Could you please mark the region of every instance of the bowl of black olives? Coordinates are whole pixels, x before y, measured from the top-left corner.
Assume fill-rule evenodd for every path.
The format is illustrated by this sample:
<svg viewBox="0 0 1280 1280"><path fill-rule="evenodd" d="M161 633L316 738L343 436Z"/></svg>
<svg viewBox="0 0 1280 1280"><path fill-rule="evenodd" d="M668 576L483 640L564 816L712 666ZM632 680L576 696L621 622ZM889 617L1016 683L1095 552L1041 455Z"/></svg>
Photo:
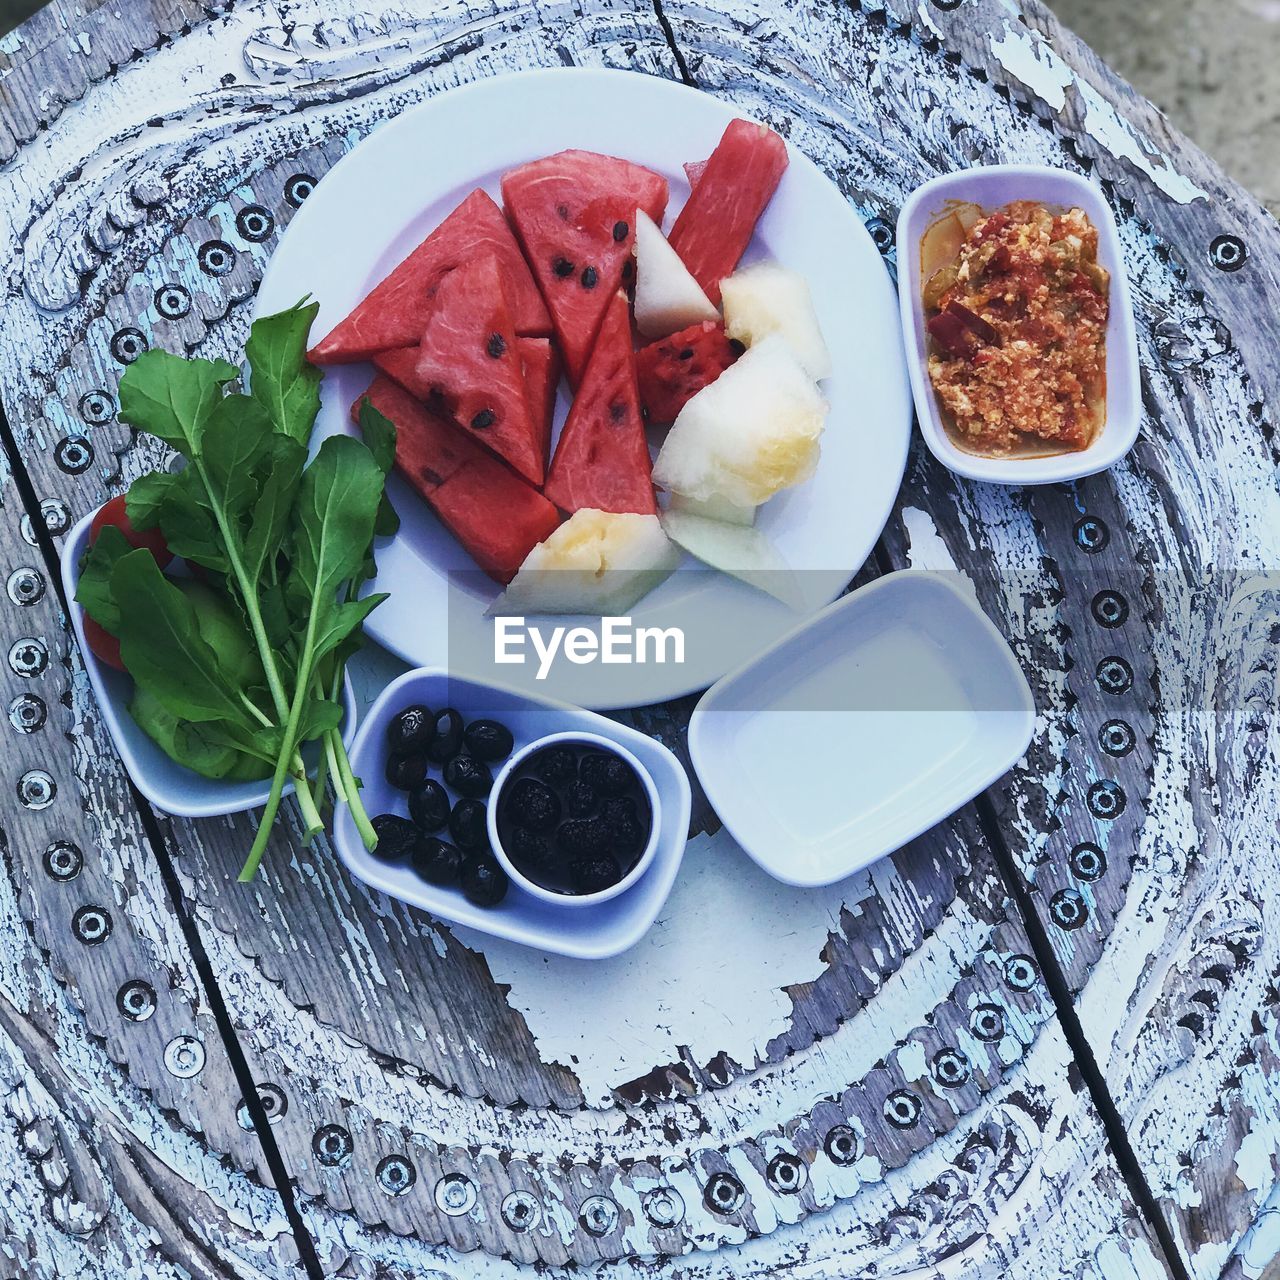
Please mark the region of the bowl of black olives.
<svg viewBox="0 0 1280 1280"><path fill-rule="evenodd" d="M622 894L641 878L654 858L661 818L658 790L648 771L630 751L608 738L583 731L564 731L537 738L512 755L494 780L487 817L490 848L511 880L539 899L565 906L592 906Z"/></svg>

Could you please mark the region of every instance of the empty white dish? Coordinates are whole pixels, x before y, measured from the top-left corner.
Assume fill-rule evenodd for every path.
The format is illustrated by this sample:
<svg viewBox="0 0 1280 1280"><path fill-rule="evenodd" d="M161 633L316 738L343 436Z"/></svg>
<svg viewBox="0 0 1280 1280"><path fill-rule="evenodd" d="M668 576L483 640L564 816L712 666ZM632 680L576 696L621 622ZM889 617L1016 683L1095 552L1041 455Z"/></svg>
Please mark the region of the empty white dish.
<svg viewBox="0 0 1280 1280"><path fill-rule="evenodd" d="M768 873L789 884L810 887L836 882L901 846L953 812L1001 776L1026 750L1036 717L1030 690L1012 651L969 593L943 575L909 570L887 575L841 599L758 657L712 686L696 708L689 727L689 747L697 774L719 817L742 848Z"/></svg>
<svg viewBox="0 0 1280 1280"><path fill-rule="evenodd" d="M1071 481L1106 469L1118 462L1136 442L1141 422L1140 377L1131 294L1114 216L1100 188L1072 171L1037 165L1003 165L971 168L935 178L915 190L903 206L897 224L898 289L901 323L917 417L930 451L952 471L972 479L1017 485L1029 485ZM1098 262L1111 273L1109 316L1106 337L1106 420L1091 444L1085 450L1043 457L988 458L959 449L946 430L927 369L928 347L922 292L920 246L924 232L954 201L972 202L988 212L1019 199L1035 200L1052 209L1082 208L1099 232Z"/></svg>
<svg viewBox="0 0 1280 1280"><path fill-rule="evenodd" d="M135 786L154 806L172 815L197 818L237 813L264 805L270 794L271 780L226 781L207 778L175 762L133 721L128 709L134 685L131 677L100 662L85 641L83 609L74 603L81 562L88 545L94 510L78 522L68 534L62 550L61 573L71 619L87 673L105 725ZM343 740L349 746L355 733L357 716L353 689L348 675L344 682L342 702L344 711ZM286 783L284 795L293 794L293 783Z"/></svg>
<svg viewBox="0 0 1280 1280"><path fill-rule="evenodd" d="M647 871L629 888L608 900L575 907L533 896L513 880L503 901L491 909L471 904L458 888L432 885L417 875L408 864L381 861L366 850L346 808L335 816L335 848L350 870L366 883L441 918L533 947L583 959L607 958L631 947L651 926L666 900L680 866L688 834L691 800L688 778L675 756L656 740L592 712L499 686L455 676L440 668L418 668L391 682L368 710L351 750L353 770L364 781L363 800L370 817L387 812L407 815L407 796L385 781L386 733L389 721L406 706L424 704L435 712L451 706L467 721L485 717L497 719L509 728L514 738L513 755L533 741L561 731L602 738L627 750L640 764L659 792L660 812L656 849Z"/></svg>

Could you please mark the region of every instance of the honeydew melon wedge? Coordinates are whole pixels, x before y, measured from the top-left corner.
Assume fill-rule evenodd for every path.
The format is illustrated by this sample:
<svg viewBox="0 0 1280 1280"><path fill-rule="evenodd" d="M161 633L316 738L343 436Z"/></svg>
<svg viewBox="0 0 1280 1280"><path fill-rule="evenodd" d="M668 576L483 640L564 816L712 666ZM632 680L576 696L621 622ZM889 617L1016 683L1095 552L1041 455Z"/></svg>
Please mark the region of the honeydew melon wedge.
<svg viewBox="0 0 1280 1280"><path fill-rule="evenodd" d="M767 593L793 609L799 609L803 602L797 579L773 542L760 530L739 524L734 524L678 510L667 510L662 517L663 528L672 541L706 564Z"/></svg>
<svg viewBox="0 0 1280 1280"><path fill-rule="evenodd" d="M670 498L669 510L732 525L749 527L754 524L757 507L739 505L714 494L705 499L697 499L678 493L673 493Z"/></svg>
<svg viewBox="0 0 1280 1280"><path fill-rule="evenodd" d="M786 340L811 378L818 382L832 374L831 358L814 310L807 281L799 273L772 262L763 262L739 270L722 282L721 289L727 335L751 347L770 334L779 334Z"/></svg>
<svg viewBox="0 0 1280 1280"><path fill-rule="evenodd" d="M636 210L634 254L636 261L636 277L634 311L636 325L641 334L650 339L662 338L701 321L718 319L718 312L653 220L641 209Z"/></svg>
<svg viewBox="0 0 1280 1280"><path fill-rule="evenodd" d="M505 592L487 611L490 615L535 614L580 614L610 616L624 614L675 569L682 555L663 530L657 516L628 513L611 513L583 507L531 550Z"/></svg>
<svg viewBox="0 0 1280 1280"><path fill-rule="evenodd" d="M715 497L744 508L759 505L781 490L805 481L816 468L828 405L782 335L772 334L764 338L686 403L667 435L653 468L653 481L667 491L704 502Z"/></svg>

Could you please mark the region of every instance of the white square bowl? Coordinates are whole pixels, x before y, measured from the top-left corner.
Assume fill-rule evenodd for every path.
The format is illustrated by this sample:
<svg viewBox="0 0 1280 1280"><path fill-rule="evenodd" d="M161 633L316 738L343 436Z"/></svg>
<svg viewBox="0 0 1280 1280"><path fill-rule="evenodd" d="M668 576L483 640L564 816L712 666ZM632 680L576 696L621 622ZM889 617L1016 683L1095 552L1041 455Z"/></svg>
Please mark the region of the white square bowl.
<svg viewBox="0 0 1280 1280"><path fill-rule="evenodd" d="M647 871L627 890L605 901L584 905L562 905L539 899L512 882L504 899L491 909L470 903L457 887L430 885L407 864L381 861L365 849L349 812L344 808L335 816L335 848L348 868L367 884L443 919L528 946L581 959L605 959L633 946L653 924L666 900L680 868L687 839L692 799L687 775L675 756L657 740L596 713L510 688L449 674L442 668L419 668L406 673L387 686L368 710L351 750L352 767L363 783L362 799L370 816L393 812L405 817L407 796L386 782L386 730L391 719L403 708L420 702L435 712L453 706L467 721L488 716L503 722L513 733L515 752L548 734L569 730L599 736L626 748L649 774L660 797L660 825L655 853ZM481 946L464 937L466 945Z"/></svg>
<svg viewBox="0 0 1280 1280"><path fill-rule="evenodd" d="M1114 216L1101 190L1079 174L1045 165L1003 165L971 168L935 178L915 190L902 207L897 224L898 287L901 323L917 417L930 451L951 470L970 479L1014 485L1027 485L1067 482L1105 470L1124 457L1136 441L1141 423L1140 374L1131 296ZM1092 443L1085 450L1046 457L988 458L961 450L947 433L927 370L928 344L921 290L920 242L927 227L955 201L971 202L990 212L1018 198L1039 201L1052 209L1080 207L1099 232L1098 261L1111 275L1109 316L1106 337L1106 420Z"/></svg>
<svg viewBox="0 0 1280 1280"><path fill-rule="evenodd" d="M83 609L74 602L82 558L88 547L90 528L96 510L82 518L68 534L62 550L61 573L72 625L104 723L135 786L156 807L175 816L199 818L237 813L264 805L270 795L270 780L231 782L207 778L171 760L135 722L127 709L134 685L131 677L100 662L85 640ZM350 676L345 677L343 692L343 738L349 747L356 730L357 712ZM284 795L293 794L292 782L285 785Z"/></svg>
<svg viewBox="0 0 1280 1280"><path fill-rule="evenodd" d="M842 598L768 650L712 686L695 709L689 728L689 748L696 771L709 800L736 841L765 872L788 884L811 888L840 881L940 822L1000 777L1027 750L1036 713L1027 681L1007 644L968 592L941 574L908 570L886 575Z"/></svg>

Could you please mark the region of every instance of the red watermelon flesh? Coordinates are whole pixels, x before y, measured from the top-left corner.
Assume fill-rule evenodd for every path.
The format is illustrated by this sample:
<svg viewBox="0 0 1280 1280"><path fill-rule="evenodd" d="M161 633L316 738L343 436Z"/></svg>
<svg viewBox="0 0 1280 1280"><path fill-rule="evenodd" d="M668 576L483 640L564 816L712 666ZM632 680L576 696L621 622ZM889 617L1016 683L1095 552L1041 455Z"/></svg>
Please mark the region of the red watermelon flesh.
<svg viewBox="0 0 1280 1280"><path fill-rule="evenodd" d="M632 347L629 311L626 294L614 293L563 429L543 492L567 513L586 507L616 513L656 514L649 455L636 380L635 354Z"/></svg>
<svg viewBox="0 0 1280 1280"><path fill-rule="evenodd" d="M548 537L560 523L560 515L552 503L462 431L429 410L389 377L379 375L353 407L353 417L358 417L359 404L366 398L397 427L396 462L399 470L484 571L502 584L510 581L534 545Z"/></svg>
<svg viewBox="0 0 1280 1280"><path fill-rule="evenodd" d="M682 167L691 190L696 186L707 166L708 161L693 161L684 163Z"/></svg>
<svg viewBox="0 0 1280 1280"><path fill-rule="evenodd" d="M544 463L532 421L522 366L498 260L489 253L457 267L442 280L417 350L416 379L428 389L427 404L448 416L535 485L543 483Z"/></svg>
<svg viewBox="0 0 1280 1280"><path fill-rule="evenodd" d="M544 335L552 331L549 315L513 235L497 204L483 190L476 190L356 306L354 310L309 352L309 359L318 364L336 364L367 360L379 351L412 345L419 340L441 280L463 261L491 252L498 259L507 285L514 325L518 333Z"/></svg>
<svg viewBox="0 0 1280 1280"><path fill-rule="evenodd" d="M665 178L634 163L590 152L570 150L525 164L505 174L501 182L505 205L551 314L570 381L575 387L582 378L600 323L631 259L636 209L641 208L660 225L669 193Z"/></svg>
<svg viewBox="0 0 1280 1280"><path fill-rule="evenodd" d="M731 122L700 174L668 237L670 243L713 303L720 303L720 281L732 272L750 241L757 222L773 194L788 163L786 144L768 127L741 119Z"/></svg>
<svg viewBox="0 0 1280 1280"><path fill-rule="evenodd" d="M551 437L560 373L560 361L554 346L549 338L521 337L516 339L523 367L534 434L540 448L544 464L549 461Z"/></svg>
<svg viewBox="0 0 1280 1280"><path fill-rule="evenodd" d="M717 322L709 320L694 325L666 338L642 347L636 357L640 399L653 423L671 423L692 396L712 382L737 359L739 352Z"/></svg>

